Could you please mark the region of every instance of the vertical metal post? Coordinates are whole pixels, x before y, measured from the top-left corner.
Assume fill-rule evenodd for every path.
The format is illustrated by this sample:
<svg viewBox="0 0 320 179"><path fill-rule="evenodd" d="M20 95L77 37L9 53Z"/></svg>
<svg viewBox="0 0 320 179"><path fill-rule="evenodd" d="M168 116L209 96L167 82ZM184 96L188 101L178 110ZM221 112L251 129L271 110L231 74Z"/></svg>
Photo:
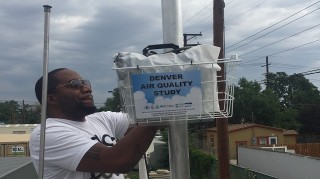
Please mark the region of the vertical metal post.
<svg viewBox="0 0 320 179"><path fill-rule="evenodd" d="M190 179L189 149L188 142L188 136L187 121L174 121L169 124L169 131L168 135L169 149L170 173L172 179ZM163 43L173 43L182 48L183 43L182 17L181 4L181 0L162 0L162 12L163 34Z"/></svg>
<svg viewBox="0 0 320 179"><path fill-rule="evenodd" d="M268 56L266 56L266 88L270 87L269 86L269 67Z"/></svg>
<svg viewBox="0 0 320 179"><path fill-rule="evenodd" d="M181 47L183 46L183 38L182 17L181 4L181 0L163 0L161 1L162 5L162 13L163 33L163 42L166 43L173 43L178 46Z"/></svg>
<svg viewBox="0 0 320 179"><path fill-rule="evenodd" d="M145 160L146 160L145 155L140 159L140 160L138 164L139 166L139 179L148 179L147 170Z"/></svg>
<svg viewBox="0 0 320 179"><path fill-rule="evenodd" d="M230 175L229 152L229 148L228 125L228 118L216 118L217 136L218 159L218 171L220 179L230 179ZM219 55L219 59L224 59L224 6L225 8L224 0L214 0L214 5L213 9L214 13L214 45L222 48ZM218 72L218 76L220 76L218 87L219 92L225 92L225 68L223 63L220 63L221 71ZM223 99L225 98L224 93L219 93L219 99ZM221 100L219 102L220 108L224 106L225 101Z"/></svg>
<svg viewBox="0 0 320 179"><path fill-rule="evenodd" d="M46 120L46 116L47 98L47 94L48 74L48 67L49 47L49 33L50 15L51 9L52 7L48 5L44 5L45 18L44 21L44 39L43 60L43 76L42 93L41 120L40 141L39 163L39 166L38 179L42 179L43 177L44 160L45 140Z"/></svg>
<svg viewBox="0 0 320 179"><path fill-rule="evenodd" d="M25 124L26 113L25 112L25 104L23 99L22 104L23 105L22 112L22 122L20 123Z"/></svg>
<svg viewBox="0 0 320 179"><path fill-rule="evenodd" d="M170 171L170 175L171 179L190 179L190 168L189 155L188 136L187 121L183 121L179 122L174 121L169 124L168 142L169 140L169 151Z"/></svg>

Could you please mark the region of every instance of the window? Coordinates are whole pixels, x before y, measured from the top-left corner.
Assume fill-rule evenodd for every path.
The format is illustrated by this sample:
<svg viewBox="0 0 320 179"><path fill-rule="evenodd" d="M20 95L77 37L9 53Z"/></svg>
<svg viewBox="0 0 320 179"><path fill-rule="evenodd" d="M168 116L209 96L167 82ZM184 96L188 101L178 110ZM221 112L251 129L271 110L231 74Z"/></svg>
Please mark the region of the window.
<svg viewBox="0 0 320 179"><path fill-rule="evenodd" d="M271 136L273 137L269 137L269 144L274 145L272 144L277 144L277 136Z"/></svg>
<svg viewBox="0 0 320 179"><path fill-rule="evenodd" d="M212 134L210 137L210 147L214 147L214 136Z"/></svg>
<svg viewBox="0 0 320 179"><path fill-rule="evenodd" d="M267 144L268 140L267 142L267 137L259 137L257 138L258 140L258 145L267 145L268 143Z"/></svg>

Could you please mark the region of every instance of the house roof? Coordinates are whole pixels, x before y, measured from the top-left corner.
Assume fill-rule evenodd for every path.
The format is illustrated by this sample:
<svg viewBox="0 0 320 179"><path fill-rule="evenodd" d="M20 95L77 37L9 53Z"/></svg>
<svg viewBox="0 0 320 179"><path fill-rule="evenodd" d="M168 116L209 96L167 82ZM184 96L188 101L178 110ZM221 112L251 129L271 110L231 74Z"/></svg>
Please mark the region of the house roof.
<svg viewBox="0 0 320 179"><path fill-rule="evenodd" d="M258 124L232 124L228 125L228 132L232 132L244 129L255 127L264 128L273 130L284 131L284 129L272 127ZM217 128L215 127L211 128L208 128L207 131L217 132Z"/></svg>
<svg viewBox="0 0 320 179"><path fill-rule="evenodd" d="M4 143L19 142L29 142L30 140L30 134L0 134L0 143Z"/></svg>
<svg viewBox="0 0 320 179"><path fill-rule="evenodd" d="M1 124L0 127L1 128L17 127L38 127L36 126L40 124Z"/></svg>
<svg viewBox="0 0 320 179"><path fill-rule="evenodd" d="M298 132L294 130L285 130L283 133L283 134L288 136L289 135L298 135Z"/></svg>

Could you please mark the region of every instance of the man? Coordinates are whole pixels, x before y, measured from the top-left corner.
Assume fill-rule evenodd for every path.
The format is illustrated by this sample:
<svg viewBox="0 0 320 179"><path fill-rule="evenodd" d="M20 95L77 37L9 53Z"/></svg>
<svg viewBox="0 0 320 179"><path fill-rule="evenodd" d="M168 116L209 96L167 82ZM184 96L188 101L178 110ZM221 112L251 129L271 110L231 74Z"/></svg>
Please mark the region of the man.
<svg viewBox="0 0 320 179"><path fill-rule="evenodd" d="M94 105L91 86L89 81L83 79L77 72L64 68L59 68L48 73L47 115L46 128L44 162L44 179L79 179L102 178L110 178L114 179L123 178L122 173L127 173L133 168L143 155L148 148L158 128L151 126L142 126L136 127L131 130L124 136L129 126L129 122L125 114L113 112L103 112L95 113L96 109ZM30 146L30 154L37 171L39 167L40 137L40 125L31 133ZM42 76L37 82L35 88L36 96L40 103L42 98ZM118 137L122 139L117 141Z"/></svg>

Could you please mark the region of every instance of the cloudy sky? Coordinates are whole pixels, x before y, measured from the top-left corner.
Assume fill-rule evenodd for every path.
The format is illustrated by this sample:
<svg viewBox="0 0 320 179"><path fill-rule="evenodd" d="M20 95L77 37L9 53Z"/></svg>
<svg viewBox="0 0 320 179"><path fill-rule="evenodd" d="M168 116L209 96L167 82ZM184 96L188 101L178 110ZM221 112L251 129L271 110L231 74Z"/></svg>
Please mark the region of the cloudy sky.
<svg viewBox="0 0 320 179"><path fill-rule="evenodd" d="M17 0L1 1L0 17L0 101L7 100L25 101L30 104L35 104L34 85L37 79L42 75L43 55L44 14L42 6L46 4L52 6L50 17L50 39L49 70L62 67L70 68L79 72L83 77L91 80L96 106L101 106L107 97L112 96L107 92L117 87L117 77L113 67L113 56L118 52L134 52L141 53L142 49L151 44L159 44L163 42L161 0L129 0L125 1L111 0L70 0L66 1L32 0L25 1ZM288 74L299 73L320 69L319 46L320 48L319 11L320 3L316 0L249 0L245 1L237 0L225 0L225 22L226 58L232 54L238 54L242 61L237 68L237 78L244 77L250 80L260 81L264 79L265 67L265 58L269 55L269 72L276 72L282 71ZM183 33L202 33L202 36L189 40L188 43L213 44L213 0L181 0ZM320 86L319 74L305 76L316 86Z"/></svg>

